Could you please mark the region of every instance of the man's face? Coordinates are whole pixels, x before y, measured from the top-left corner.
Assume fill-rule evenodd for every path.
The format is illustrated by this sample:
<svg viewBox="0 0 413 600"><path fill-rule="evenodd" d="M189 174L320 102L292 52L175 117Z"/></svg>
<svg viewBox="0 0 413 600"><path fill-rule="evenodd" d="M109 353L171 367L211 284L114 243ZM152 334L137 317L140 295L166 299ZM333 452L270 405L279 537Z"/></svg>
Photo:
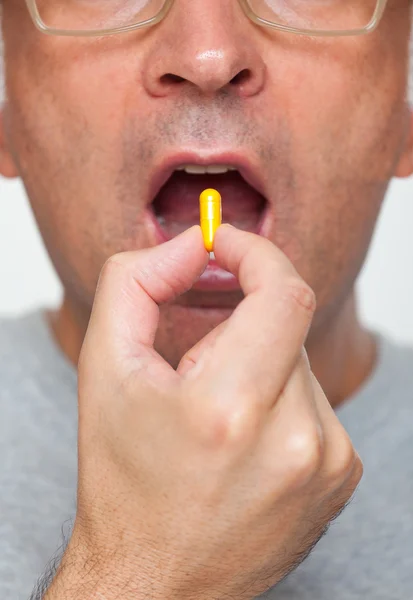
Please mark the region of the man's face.
<svg viewBox="0 0 413 600"><path fill-rule="evenodd" d="M265 234L286 253L318 296L315 330L341 309L362 262L388 181L395 174L405 175L410 154L410 113L405 102L410 16L410 0L390 0L379 29L370 35L337 38L305 37L263 29L251 23L235 0L177 0L164 21L155 27L105 38L69 38L46 36L35 30L22 0L5 0L3 16L8 92L3 124L8 150L24 182L45 241L75 311L89 313L99 272L105 260L113 253L152 246L161 241L153 220L153 210L168 237L197 221L197 194L205 187L217 187L223 194L224 218L242 227L254 230L265 217ZM210 279L162 311L157 347L173 365L194 342L227 316L243 296ZM240 168L266 198L253 191L236 172L210 177L175 172L152 206L164 167L171 169L187 164L226 164Z"/></svg>

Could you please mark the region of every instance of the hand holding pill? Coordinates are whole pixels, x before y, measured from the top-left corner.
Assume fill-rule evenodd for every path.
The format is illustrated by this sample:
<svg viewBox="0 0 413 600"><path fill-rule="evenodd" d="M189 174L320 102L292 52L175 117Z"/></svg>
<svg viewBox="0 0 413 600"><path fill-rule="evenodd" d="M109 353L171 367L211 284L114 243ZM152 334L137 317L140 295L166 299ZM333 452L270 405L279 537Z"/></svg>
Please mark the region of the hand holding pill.
<svg viewBox="0 0 413 600"><path fill-rule="evenodd" d="M121 591L123 599L209 600L226 597L249 600L273 586L304 558L331 520L350 498L361 476L362 467L350 441L310 369L303 347L315 307L314 295L279 249L259 236L224 225L215 230L207 202L206 214L212 225L191 228L174 239L152 249L115 255L103 268L79 364L79 470L78 511L73 534L57 578L46 596L47 600L77 597L67 595L67 591L85 598L114 600ZM153 348L161 304L186 291L206 268L211 241L215 233L213 247L217 264L236 275L246 296L229 318L191 349L175 371ZM208 202L217 198L208 191Z"/></svg>

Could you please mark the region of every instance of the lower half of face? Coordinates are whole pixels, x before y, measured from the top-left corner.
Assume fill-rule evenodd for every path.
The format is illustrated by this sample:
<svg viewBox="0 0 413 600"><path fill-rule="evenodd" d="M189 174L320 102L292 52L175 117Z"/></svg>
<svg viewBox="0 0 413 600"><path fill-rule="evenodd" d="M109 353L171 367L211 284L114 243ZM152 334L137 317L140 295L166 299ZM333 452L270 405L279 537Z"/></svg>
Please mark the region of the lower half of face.
<svg viewBox="0 0 413 600"><path fill-rule="evenodd" d="M69 300L86 315L90 311L101 266L113 253L150 247L199 221L198 194L206 187L215 187L222 192L224 221L264 235L283 250L316 293L319 305L314 327L321 326L338 311L350 293L366 252L383 197L403 146L409 116L404 101L403 43L395 46L395 37L384 43L384 33L374 42L329 42L331 55L310 44L305 59L294 56L278 62L276 46L265 54L272 59L263 91L248 100L222 93L212 101L185 89L160 98L150 98L143 88L139 61L131 58L129 46L118 44L105 54L97 42L84 42L83 51L74 52L68 41L42 40L38 46L21 40L26 53L23 57L17 37L9 42L9 100L5 113L9 142L50 255L65 286ZM229 315L243 297L235 282L210 267L198 286L172 304L162 307L157 349L174 365L188 348ZM211 165L210 173L193 173L197 157L213 152L227 160ZM167 158L174 162L169 178L152 187ZM239 162L249 162L248 175ZM128 65L120 73L118 64Z"/></svg>

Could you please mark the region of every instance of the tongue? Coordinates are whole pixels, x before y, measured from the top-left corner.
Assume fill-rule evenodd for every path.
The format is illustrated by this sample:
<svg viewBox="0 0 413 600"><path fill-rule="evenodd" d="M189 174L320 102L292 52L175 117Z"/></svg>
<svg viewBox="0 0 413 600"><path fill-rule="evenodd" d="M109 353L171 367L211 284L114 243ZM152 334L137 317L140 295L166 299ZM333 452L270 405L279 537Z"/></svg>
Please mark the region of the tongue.
<svg viewBox="0 0 413 600"><path fill-rule="evenodd" d="M199 224L199 197L202 191L207 188L216 188L222 196L222 205L223 221L243 230L256 231L266 202L263 196L261 195L244 180L238 172L234 171L218 175L191 175L180 171L174 173L158 194L153 204L154 211L160 225L169 238L173 237L195 224Z"/></svg>

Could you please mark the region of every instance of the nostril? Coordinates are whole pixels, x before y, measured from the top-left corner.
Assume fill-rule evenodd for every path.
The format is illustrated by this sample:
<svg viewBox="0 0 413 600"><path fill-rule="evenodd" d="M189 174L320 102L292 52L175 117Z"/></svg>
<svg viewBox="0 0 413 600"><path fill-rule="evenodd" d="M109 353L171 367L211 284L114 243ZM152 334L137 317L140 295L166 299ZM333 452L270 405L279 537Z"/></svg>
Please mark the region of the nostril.
<svg viewBox="0 0 413 600"><path fill-rule="evenodd" d="M163 84L170 84L179 83L177 84L184 82L185 80L183 77L176 75L172 73L168 73L161 76L160 81Z"/></svg>
<svg viewBox="0 0 413 600"><path fill-rule="evenodd" d="M251 71L248 69L243 69L236 75L231 79L230 83L234 85L239 85L247 81L251 76Z"/></svg>

